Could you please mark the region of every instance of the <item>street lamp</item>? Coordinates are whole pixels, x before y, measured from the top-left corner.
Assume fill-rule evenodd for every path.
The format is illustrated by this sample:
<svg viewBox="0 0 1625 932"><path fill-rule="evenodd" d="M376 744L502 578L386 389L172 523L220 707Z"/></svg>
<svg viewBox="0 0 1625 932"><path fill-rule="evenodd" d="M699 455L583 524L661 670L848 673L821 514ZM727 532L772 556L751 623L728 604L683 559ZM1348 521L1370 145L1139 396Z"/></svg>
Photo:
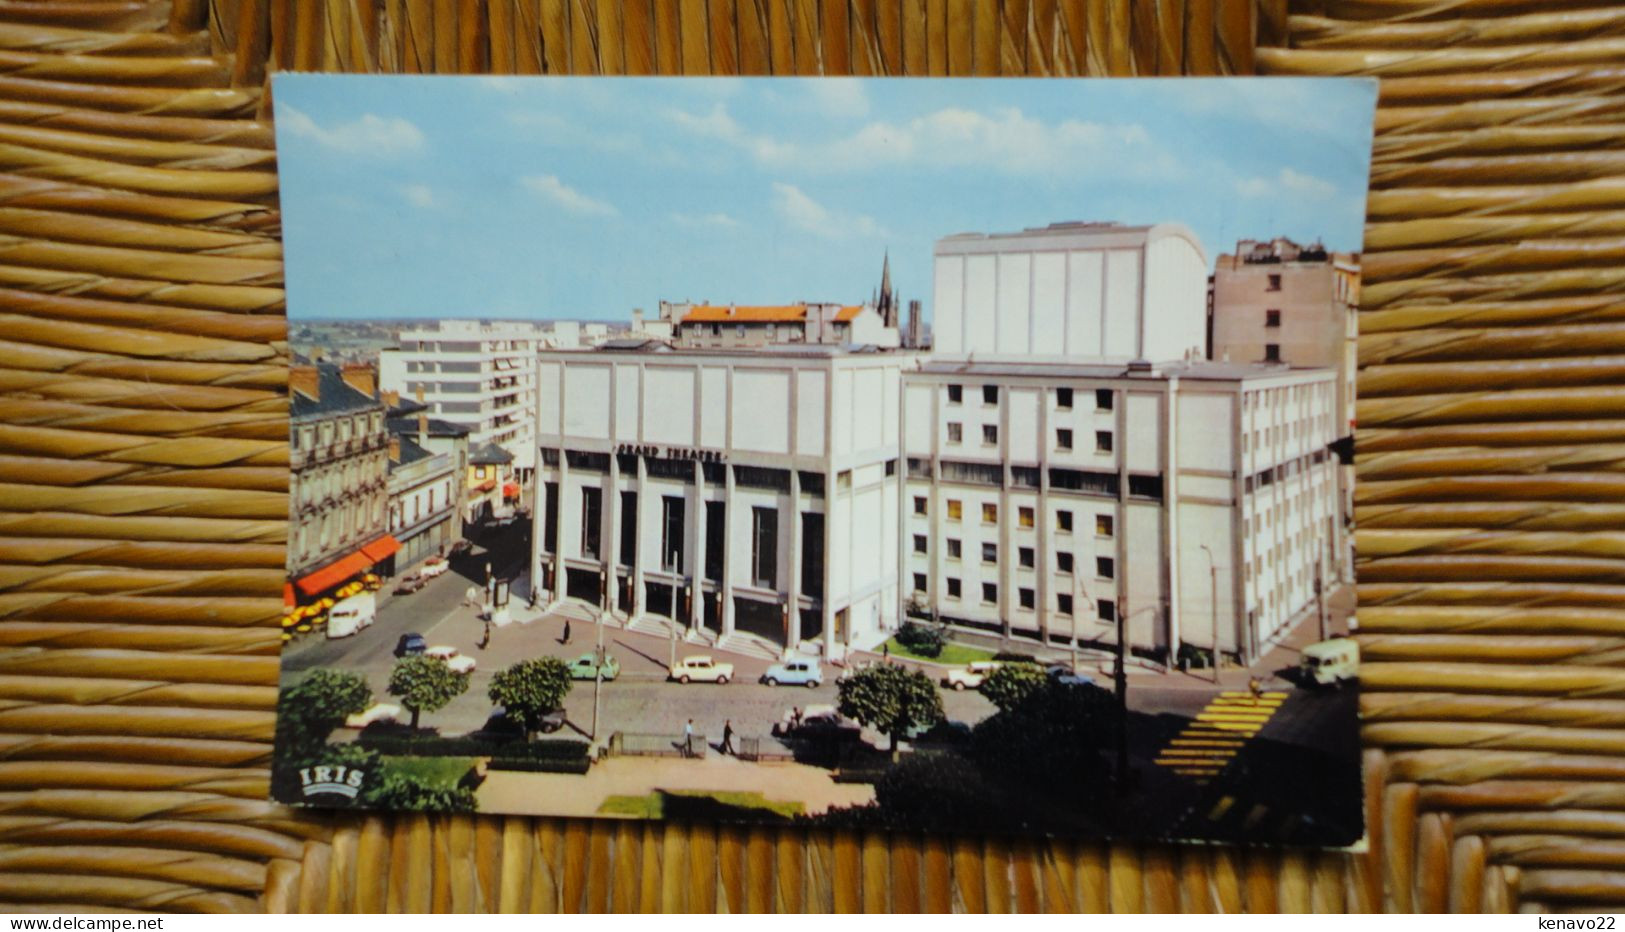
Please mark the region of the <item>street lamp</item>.
<svg viewBox="0 0 1625 932"><path fill-rule="evenodd" d="M1219 682L1219 624L1217 594L1217 574L1214 556L1208 544L1199 544L1200 549L1206 554L1210 568L1211 591L1210 598L1211 642L1212 646L1210 657L1211 679L1216 686Z"/></svg>

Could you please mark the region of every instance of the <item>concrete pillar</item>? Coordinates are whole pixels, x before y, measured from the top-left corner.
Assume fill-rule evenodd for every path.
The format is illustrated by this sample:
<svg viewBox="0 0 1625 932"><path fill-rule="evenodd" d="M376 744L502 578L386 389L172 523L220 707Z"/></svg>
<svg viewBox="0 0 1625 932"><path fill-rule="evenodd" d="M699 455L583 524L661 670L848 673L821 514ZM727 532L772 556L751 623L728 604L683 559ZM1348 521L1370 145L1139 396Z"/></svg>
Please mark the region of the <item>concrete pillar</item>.
<svg viewBox="0 0 1625 932"><path fill-rule="evenodd" d="M787 523L789 530L787 556L788 578L781 587L785 594L785 628L783 645L786 653L790 652L798 642L796 621L801 587L802 551L802 523L800 493L799 471L793 468L789 472L790 519ZM826 497L828 494L828 482L826 478Z"/></svg>
<svg viewBox="0 0 1625 932"><path fill-rule="evenodd" d="M558 451L558 505L556 509L558 517L555 529L555 539L553 543L553 597L555 601L561 599L565 590L564 545L564 532L568 522L564 513L564 504L567 500L568 461L566 451L560 447Z"/></svg>
<svg viewBox="0 0 1625 932"><path fill-rule="evenodd" d="M719 590L719 598L721 605L721 630L719 634L723 636L733 634L735 627L732 581L734 570L734 561L739 556L735 553L733 527L739 517L736 511L734 497L734 475L732 466L724 466L725 477L723 501L724 508L723 567Z"/></svg>
<svg viewBox="0 0 1625 932"><path fill-rule="evenodd" d="M638 543L635 563L632 570L632 596L630 613L633 618L644 611L645 603L644 567L648 562L650 549L659 549L642 546L646 538L644 527L644 518L648 510L646 479L646 465L644 457L640 453L637 458L636 484L635 533ZM659 565L660 556L656 554L656 565Z"/></svg>
<svg viewBox="0 0 1625 932"><path fill-rule="evenodd" d="M690 539L687 579L692 595L687 622L691 630L698 631L704 626L703 582L705 551L705 508L703 464L697 460L693 464L693 494L686 497L685 512L685 533Z"/></svg>
<svg viewBox="0 0 1625 932"><path fill-rule="evenodd" d="M602 609L606 616L613 614L616 600L616 566L618 562L620 537L620 491L618 477L619 462L617 457L612 451L608 456L603 493L603 505L601 511L603 551L601 555L601 571L605 581L603 585Z"/></svg>
<svg viewBox="0 0 1625 932"><path fill-rule="evenodd" d="M1051 388L1046 386L1041 392L1038 416L1038 466L1039 476L1035 520L1035 612L1041 640L1048 646L1052 631L1052 623L1050 603L1051 575L1052 524L1048 507L1049 481L1047 463L1051 432L1049 409L1052 402ZM1080 608L1075 597L1069 635L1076 641L1076 620L1079 616ZM1076 406L1078 393L1074 391L1073 405ZM1019 577L1019 551L1017 555L1017 572Z"/></svg>
<svg viewBox="0 0 1625 932"><path fill-rule="evenodd" d="M534 602L541 604L541 591L547 588L542 555L545 542L545 521L547 497L544 483L537 481L533 498L532 523L532 549L530 565L530 584ZM455 537L461 538L460 520L461 504L454 504L452 522Z"/></svg>

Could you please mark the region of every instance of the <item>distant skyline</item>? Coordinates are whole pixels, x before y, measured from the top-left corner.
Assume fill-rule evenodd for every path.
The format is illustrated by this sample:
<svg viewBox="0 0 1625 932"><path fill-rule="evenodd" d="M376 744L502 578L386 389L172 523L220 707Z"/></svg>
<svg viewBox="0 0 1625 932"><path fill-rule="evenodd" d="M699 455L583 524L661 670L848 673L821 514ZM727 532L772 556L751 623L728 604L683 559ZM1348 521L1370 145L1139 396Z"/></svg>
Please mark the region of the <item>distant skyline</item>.
<svg viewBox="0 0 1625 932"><path fill-rule="evenodd" d="M1008 232L1062 221L1183 222L1198 235L1211 263L1240 239L1284 236L1341 251L1360 250L1376 84L1364 79L1030 80L1025 79L445 78L280 74L274 88L290 318L314 319L534 318L626 321L635 307L654 317L660 300L745 304L869 301L889 251L894 286L903 301L921 299L930 318L931 254L935 240L959 232Z"/></svg>

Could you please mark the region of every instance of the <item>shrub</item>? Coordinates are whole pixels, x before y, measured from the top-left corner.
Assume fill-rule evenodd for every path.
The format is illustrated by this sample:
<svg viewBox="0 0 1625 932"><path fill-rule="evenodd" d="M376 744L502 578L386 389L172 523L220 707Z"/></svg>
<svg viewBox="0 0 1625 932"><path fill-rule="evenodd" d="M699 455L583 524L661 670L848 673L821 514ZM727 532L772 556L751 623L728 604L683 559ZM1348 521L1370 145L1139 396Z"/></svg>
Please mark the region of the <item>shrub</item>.
<svg viewBox="0 0 1625 932"><path fill-rule="evenodd" d="M530 772L563 773L580 775L588 773L591 763L584 755L578 758L560 759L527 759L504 757L492 757L488 765L491 770Z"/></svg>
<svg viewBox="0 0 1625 932"><path fill-rule="evenodd" d="M1110 746L1120 711L1111 693L1096 686L1046 683L1018 703L978 723L973 730L970 754L990 773L1039 790L1072 793L1105 783L1109 775L1101 751Z"/></svg>
<svg viewBox="0 0 1625 932"><path fill-rule="evenodd" d="M985 679L981 687L982 694L1001 710L1010 710L1025 701L1034 693L1047 685L1049 679L1043 669L1032 663L1007 663L997 669Z"/></svg>
<svg viewBox="0 0 1625 932"><path fill-rule="evenodd" d="M279 758L308 758L321 751L333 730L342 725L348 716L364 710L371 702L372 690L363 678L355 673L325 669L311 670L299 683L279 691L276 726L276 740Z"/></svg>
<svg viewBox="0 0 1625 932"><path fill-rule="evenodd" d="M1038 661L1035 655L1029 653L1017 651L1000 651L993 656L992 660L1011 663L1025 663L1037 665Z"/></svg>
<svg viewBox="0 0 1625 932"><path fill-rule="evenodd" d="M467 813L475 811L476 805L473 788L462 784L448 785L430 781L386 767L384 773L364 791L361 798L364 805L377 808L448 813Z"/></svg>
<svg viewBox="0 0 1625 932"><path fill-rule="evenodd" d="M924 657L936 657L940 655L946 643L945 626L908 621L901 626L896 635L897 641L910 651Z"/></svg>
<svg viewBox="0 0 1625 932"><path fill-rule="evenodd" d="M529 742L499 742L470 737L409 737L397 735L363 735L357 739L356 744L378 753L393 756L434 757L489 757L510 760L566 760L586 758L588 745L581 741L561 739L546 739Z"/></svg>

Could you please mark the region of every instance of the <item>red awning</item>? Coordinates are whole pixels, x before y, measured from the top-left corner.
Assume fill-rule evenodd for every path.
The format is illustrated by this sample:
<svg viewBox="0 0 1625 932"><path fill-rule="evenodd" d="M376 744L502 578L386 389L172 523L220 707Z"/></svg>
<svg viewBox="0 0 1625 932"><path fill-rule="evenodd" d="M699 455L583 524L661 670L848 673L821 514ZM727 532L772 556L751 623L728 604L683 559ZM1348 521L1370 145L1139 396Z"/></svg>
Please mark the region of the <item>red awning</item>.
<svg viewBox="0 0 1625 932"><path fill-rule="evenodd" d="M367 556L374 563L380 562L398 552L401 546L398 540L391 535L385 535L361 547L361 552Z"/></svg>
<svg viewBox="0 0 1625 932"><path fill-rule="evenodd" d="M309 597L336 586L345 580L369 568L373 562L366 554L359 551L348 555L325 567L308 574L297 580L295 584L300 591Z"/></svg>
<svg viewBox="0 0 1625 932"><path fill-rule="evenodd" d="M503 487L503 491L504 497L512 498L520 496L520 488L518 484L514 483L506 483Z"/></svg>
<svg viewBox="0 0 1625 932"><path fill-rule="evenodd" d="M478 483L471 487L471 491L480 492L488 491L496 487L496 478L491 478Z"/></svg>

